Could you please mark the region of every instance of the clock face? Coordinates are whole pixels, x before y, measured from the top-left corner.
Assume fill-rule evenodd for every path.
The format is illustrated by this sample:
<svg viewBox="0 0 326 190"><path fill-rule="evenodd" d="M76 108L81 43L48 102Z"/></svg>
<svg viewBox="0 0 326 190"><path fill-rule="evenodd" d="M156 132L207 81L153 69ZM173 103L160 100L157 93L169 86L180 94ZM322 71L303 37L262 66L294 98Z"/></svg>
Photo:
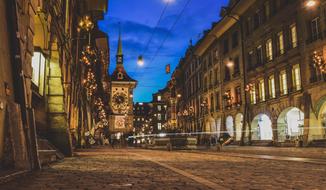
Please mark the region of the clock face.
<svg viewBox="0 0 326 190"><path fill-rule="evenodd" d="M113 108L117 110L122 109L126 109L126 108L128 104L128 99L126 94L122 92L118 92L114 94L112 98L112 104Z"/></svg>

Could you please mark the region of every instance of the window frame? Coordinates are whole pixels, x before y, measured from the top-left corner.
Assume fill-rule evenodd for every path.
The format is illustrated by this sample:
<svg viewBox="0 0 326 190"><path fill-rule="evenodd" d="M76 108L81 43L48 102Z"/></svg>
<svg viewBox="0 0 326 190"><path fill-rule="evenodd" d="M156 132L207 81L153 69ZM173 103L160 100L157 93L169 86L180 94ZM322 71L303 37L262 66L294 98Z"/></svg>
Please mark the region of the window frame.
<svg viewBox="0 0 326 190"><path fill-rule="evenodd" d="M275 82L275 78L274 74L273 74L269 76L268 79L269 96L269 98L273 99L276 98L276 93Z"/></svg>
<svg viewBox="0 0 326 190"><path fill-rule="evenodd" d="M288 81L287 77L287 73L286 70L282 70L280 73L279 77L280 79L280 92L281 96L287 95L288 93L288 86L287 81Z"/></svg>

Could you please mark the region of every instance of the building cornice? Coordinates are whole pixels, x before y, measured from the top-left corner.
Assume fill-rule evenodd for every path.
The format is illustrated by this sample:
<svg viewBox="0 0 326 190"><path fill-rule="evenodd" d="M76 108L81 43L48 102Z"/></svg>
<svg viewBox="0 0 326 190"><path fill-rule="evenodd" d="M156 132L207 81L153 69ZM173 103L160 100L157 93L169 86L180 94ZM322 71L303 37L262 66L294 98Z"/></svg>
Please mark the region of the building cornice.
<svg viewBox="0 0 326 190"><path fill-rule="evenodd" d="M220 21L213 26L213 27L203 38L197 45L196 47L195 54L199 56L202 56L206 50L210 47L214 40L219 38L228 30L233 26L235 25L237 21L233 18L226 16L224 16ZM229 15L239 16L243 15L255 2L257 0L242 0L237 3L230 11Z"/></svg>

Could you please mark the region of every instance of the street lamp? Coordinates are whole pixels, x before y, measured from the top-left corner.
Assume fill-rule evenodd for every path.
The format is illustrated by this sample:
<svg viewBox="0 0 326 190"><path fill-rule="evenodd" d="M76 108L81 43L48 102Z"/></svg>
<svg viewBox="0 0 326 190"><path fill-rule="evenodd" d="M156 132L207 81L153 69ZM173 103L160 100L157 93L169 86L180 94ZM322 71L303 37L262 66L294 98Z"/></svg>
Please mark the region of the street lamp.
<svg viewBox="0 0 326 190"><path fill-rule="evenodd" d="M316 0L307 0L305 4L306 7L310 8L315 7L317 3Z"/></svg>
<svg viewBox="0 0 326 190"><path fill-rule="evenodd" d="M80 30L86 30L84 31L88 32L89 41L89 45L91 41L91 33L90 31L94 28L94 24L90 17L91 16L85 15L87 16L82 17L79 22L78 24L78 28L77 30L79 34Z"/></svg>
<svg viewBox="0 0 326 190"><path fill-rule="evenodd" d="M229 58L226 63L226 66L230 69L234 67L234 60L233 62L232 58Z"/></svg>
<svg viewBox="0 0 326 190"><path fill-rule="evenodd" d="M140 55L139 57L138 55L138 58L137 62L138 66L143 66L144 64L144 60L142 55Z"/></svg>
<svg viewBox="0 0 326 190"><path fill-rule="evenodd" d="M79 28L80 28L87 31L88 32L94 28L94 24L91 19L90 16L86 15L87 16L82 17L80 21L79 22Z"/></svg>

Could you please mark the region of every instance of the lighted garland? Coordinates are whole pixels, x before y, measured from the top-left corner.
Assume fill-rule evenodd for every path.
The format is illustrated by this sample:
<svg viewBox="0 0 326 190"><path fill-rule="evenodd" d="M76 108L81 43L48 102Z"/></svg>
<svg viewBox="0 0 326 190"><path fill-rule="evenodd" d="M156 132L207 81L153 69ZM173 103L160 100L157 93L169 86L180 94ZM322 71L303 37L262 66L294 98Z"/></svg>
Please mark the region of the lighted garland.
<svg viewBox="0 0 326 190"><path fill-rule="evenodd" d="M84 79L83 84L86 89L87 93L87 94L90 98L94 93L96 91L97 87L95 76L92 70L90 69L89 68L86 75L86 79Z"/></svg>
<svg viewBox="0 0 326 190"><path fill-rule="evenodd" d="M106 126L108 125L107 116L107 115L104 108L104 104L101 98L98 98L95 102L96 108L97 106L98 116L101 121L102 121L103 125L107 125Z"/></svg>
<svg viewBox="0 0 326 190"><path fill-rule="evenodd" d="M96 63L97 61L97 55L96 50L95 50L90 46L86 46L85 50L83 52L82 50L81 62L83 63L87 66L91 66L91 65Z"/></svg>
<svg viewBox="0 0 326 190"><path fill-rule="evenodd" d="M313 57L314 66L320 70L322 74L323 73L326 73L326 63L323 58L322 55L318 54L317 50L316 52L315 50Z"/></svg>

